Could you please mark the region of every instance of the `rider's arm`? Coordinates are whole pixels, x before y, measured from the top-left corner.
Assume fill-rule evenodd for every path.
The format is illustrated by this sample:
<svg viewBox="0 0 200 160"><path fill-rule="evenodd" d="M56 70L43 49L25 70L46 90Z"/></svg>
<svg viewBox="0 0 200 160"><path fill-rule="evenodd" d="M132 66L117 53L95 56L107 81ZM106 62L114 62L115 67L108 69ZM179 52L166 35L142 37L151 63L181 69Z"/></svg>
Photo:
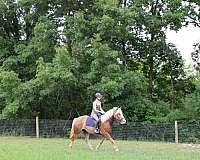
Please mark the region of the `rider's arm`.
<svg viewBox="0 0 200 160"><path fill-rule="evenodd" d="M97 102L93 102L93 110L94 112L99 113L99 110L97 110L96 103Z"/></svg>
<svg viewBox="0 0 200 160"><path fill-rule="evenodd" d="M100 111L103 115L105 112L100 105Z"/></svg>

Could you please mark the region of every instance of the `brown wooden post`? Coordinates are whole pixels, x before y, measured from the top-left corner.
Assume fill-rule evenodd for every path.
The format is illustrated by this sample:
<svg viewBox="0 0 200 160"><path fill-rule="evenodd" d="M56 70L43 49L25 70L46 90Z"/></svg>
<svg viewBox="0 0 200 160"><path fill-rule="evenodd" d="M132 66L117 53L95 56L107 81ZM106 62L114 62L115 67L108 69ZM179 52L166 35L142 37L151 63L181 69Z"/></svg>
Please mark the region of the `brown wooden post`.
<svg viewBox="0 0 200 160"><path fill-rule="evenodd" d="M175 121L175 143L178 144L179 143L178 140L178 123L179 122Z"/></svg>

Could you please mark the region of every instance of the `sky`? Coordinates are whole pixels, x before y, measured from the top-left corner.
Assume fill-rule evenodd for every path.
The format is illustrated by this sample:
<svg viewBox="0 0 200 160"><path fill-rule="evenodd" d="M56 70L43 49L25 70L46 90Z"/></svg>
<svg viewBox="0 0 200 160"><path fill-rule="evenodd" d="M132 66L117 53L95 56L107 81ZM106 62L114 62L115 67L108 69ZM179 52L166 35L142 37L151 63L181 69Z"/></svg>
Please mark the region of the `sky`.
<svg viewBox="0 0 200 160"><path fill-rule="evenodd" d="M200 27L195 27L192 25L188 25L187 27L183 27L177 32L169 30L168 30L166 34L167 34L167 42L169 42L175 44L178 50L179 50L185 61L186 66L190 66L188 65L192 64L191 53L193 50L194 49L193 44L199 42L200 42Z"/></svg>

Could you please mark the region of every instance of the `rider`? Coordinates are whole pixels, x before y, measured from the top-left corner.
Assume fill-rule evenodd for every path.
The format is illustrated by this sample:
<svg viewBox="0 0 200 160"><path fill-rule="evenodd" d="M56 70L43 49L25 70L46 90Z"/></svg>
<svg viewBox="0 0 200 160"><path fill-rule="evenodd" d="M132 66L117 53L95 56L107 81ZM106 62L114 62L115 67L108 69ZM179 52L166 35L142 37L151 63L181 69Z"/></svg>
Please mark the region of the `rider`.
<svg viewBox="0 0 200 160"><path fill-rule="evenodd" d="M101 105L101 101L100 101L102 97L102 96L98 91L95 95L96 98L94 102L93 101L93 106L91 114L91 117L96 120L97 124L97 126L95 132L97 133L101 132L99 130L99 120L101 116L102 115L106 112L102 109Z"/></svg>

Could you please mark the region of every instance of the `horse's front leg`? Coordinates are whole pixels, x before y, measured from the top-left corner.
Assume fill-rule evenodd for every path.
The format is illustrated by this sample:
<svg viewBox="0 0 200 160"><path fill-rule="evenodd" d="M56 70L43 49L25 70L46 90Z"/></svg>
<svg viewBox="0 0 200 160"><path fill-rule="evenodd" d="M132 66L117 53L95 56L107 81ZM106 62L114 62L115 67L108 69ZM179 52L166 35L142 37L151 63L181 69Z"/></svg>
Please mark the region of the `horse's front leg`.
<svg viewBox="0 0 200 160"><path fill-rule="evenodd" d="M109 133L108 132L104 134L105 137L110 140L110 141L113 145L113 147L115 151L119 151L119 150L115 142Z"/></svg>
<svg viewBox="0 0 200 160"><path fill-rule="evenodd" d="M89 141L89 133L85 133L85 139L86 143L89 147L92 151L93 149L93 148Z"/></svg>
<svg viewBox="0 0 200 160"><path fill-rule="evenodd" d="M100 141L96 147L96 150L98 150L100 146L101 146L105 139L106 138L102 136Z"/></svg>

